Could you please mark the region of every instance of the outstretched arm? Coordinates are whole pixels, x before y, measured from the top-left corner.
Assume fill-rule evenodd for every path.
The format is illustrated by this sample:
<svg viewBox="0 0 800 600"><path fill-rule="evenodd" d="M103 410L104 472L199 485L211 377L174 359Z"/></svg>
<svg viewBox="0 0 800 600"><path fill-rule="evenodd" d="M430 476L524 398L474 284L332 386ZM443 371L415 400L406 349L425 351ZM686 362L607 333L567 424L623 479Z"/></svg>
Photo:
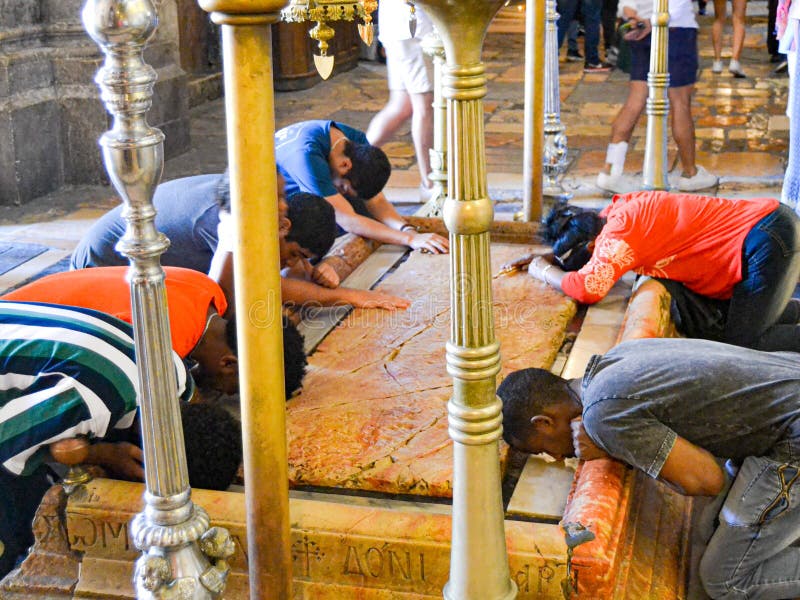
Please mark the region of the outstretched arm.
<svg viewBox="0 0 800 600"><path fill-rule="evenodd" d="M413 249L426 250L433 253L446 253L449 249L449 243L447 239L437 234L429 233L419 233L410 227L400 230L406 224L386 199L380 194L366 203L369 210L374 215L375 219L363 216L356 213L348 201L340 193L325 198L334 206L336 214L336 221L338 225L348 232L385 243L409 246ZM379 197L383 199L374 204ZM374 206L377 212L372 211ZM387 220L382 222L381 217Z"/></svg>
<svg viewBox="0 0 800 600"><path fill-rule="evenodd" d="M344 287L330 288L324 287L308 281L284 277L281 279L282 297L283 303L299 306L332 306L349 305L361 308L380 308L389 310L404 309L411 305L409 300L377 291L353 289Z"/></svg>

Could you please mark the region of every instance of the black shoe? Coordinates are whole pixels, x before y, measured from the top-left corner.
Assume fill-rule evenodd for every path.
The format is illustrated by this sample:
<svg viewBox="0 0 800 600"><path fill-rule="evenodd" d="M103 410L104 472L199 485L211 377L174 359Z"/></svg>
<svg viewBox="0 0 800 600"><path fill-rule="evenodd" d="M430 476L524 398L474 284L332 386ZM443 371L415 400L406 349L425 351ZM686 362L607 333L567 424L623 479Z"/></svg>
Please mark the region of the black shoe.
<svg viewBox="0 0 800 600"><path fill-rule="evenodd" d="M781 63L776 66L773 70L773 74L780 74L788 71L788 64L787 60L783 60Z"/></svg>
<svg viewBox="0 0 800 600"><path fill-rule="evenodd" d="M769 62L775 64L783 62L785 59L784 55L783 55L779 53L777 54L772 54L771 53Z"/></svg>
<svg viewBox="0 0 800 600"><path fill-rule="evenodd" d="M600 61L602 62L595 64L586 63L584 66L584 73L597 73L608 72L612 70L613 66L608 63Z"/></svg>
<svg viewBox="0 0 800 600"><path fill-rule="evenodd" d="M580 62L584 60L583 56L578 50L572 51L573 50L568 50L566 57L568 62Z"/></svg>

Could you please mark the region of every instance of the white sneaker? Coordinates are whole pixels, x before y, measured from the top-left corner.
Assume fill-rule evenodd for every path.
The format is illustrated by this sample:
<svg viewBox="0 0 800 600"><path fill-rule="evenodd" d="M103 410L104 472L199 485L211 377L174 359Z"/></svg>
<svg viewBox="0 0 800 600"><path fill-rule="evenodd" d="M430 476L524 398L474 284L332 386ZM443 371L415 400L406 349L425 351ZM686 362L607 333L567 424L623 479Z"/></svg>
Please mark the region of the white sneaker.
<svg viewBox="0 0 800 600"><path fill-rule="evenodd" d="M731 60L728 69L731 74L736 78L746 78L747 76L741 67L739 61Z"/></svg>
<svg viewBox="0 0 800 600"><path fill-rule="evenodd" d="M712 64L711 71L714 73L718 73L716 74L722 73L723 68L723 64L722 61L718 61L714 60Z"/></svg>
<svg viewBox="0 0 800 600"><path fill-rule="evenodd" d="M697 166L697 173L691 177L685 177L681 176L678 180L677 187L679 191L689 192L701 190L713 187L718 184L718 177L710 173L703 166Z"/></svg>
<svg viewBox="0 0 800 600"><path fill-rule="evenodd" d="M629 191L627 183L622 175L612 175L604 172L600 172L597 177L596 185L601 189L615 193L624 193Z"/></svg>

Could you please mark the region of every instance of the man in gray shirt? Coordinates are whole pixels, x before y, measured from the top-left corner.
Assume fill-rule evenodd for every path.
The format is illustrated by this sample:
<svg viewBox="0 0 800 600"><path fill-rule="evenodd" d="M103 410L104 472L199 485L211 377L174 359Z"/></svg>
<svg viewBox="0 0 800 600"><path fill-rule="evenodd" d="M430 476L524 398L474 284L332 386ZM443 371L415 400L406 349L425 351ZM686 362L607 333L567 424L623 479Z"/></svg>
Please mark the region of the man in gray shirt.
<svg viewBox="0 0 800 600"><path fill-rule="evenodd" d="M698 339L646 339L626 342L590 360L582 381L563 379L541 369L524 369L510 374L497 389L503 402L504 437L511 446L528 453L546 452L557 458L574 455L586 461L611 456L662 480L687 495L725 495L717 526L701 561L700 577L711 598L791 598L800 596L800 485L795 485L800 474L800 354L789 352L768 353ZM725 472L716 459L728 458L736 473L728 492Z"/></svg>

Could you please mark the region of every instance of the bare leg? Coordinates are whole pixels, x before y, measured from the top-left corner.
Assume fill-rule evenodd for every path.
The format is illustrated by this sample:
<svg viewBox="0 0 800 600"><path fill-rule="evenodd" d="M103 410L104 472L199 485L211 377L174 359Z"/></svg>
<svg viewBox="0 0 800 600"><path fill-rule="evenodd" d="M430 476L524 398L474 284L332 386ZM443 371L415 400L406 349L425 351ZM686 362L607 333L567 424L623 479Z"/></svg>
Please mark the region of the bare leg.
<svg viewBox="0 0 800 600"><path fill-rule="evenodd" d="M672 117L672 133L678 149L678 154L681 164L683 177L693 177L697 172L695 161L695 132L691 108L691 102L694 85L690 84L685 86L669 88L668 93Z"/></svg>
<svg viewBox="0 0 800 600"><path fill-rule="evenodd" d="M714 7L715 15L712 27L712 39L714 51L714 61L721 61L722 44L722 36L727 13L727 0L714 0Z"/></svg>
<svg viewBox="0 0 800 600"><path fill-rule="evenodd" d="M367 130L366 135L371 145L380 146L387 142L394 134L397 130L412 114L412 103L408 93L403 90L390 90L390 96L386 105L372 119Z"/></svg>
<svg viewBox="0 0 800 600"><path fill-rule="evenodd" d="M413 109L412 114L412 126L411 131L415 149L422 186L429 189L432 185L428 177L431 171L429 153L433 143L433 110L432 106L433 92L410 94L410 101Z"/></svg>
<svg viewBox="0 0 800 600"><path fill-rule="evenodd" d="M732 50L732 59L738 61L742 52L745 35L746 0L732 0L732 27L733 31Z"/></svg>
<svg viewBox="0 0 800 600"><path fill-rule="evenodd" d="M636 125L645 107L648 94L648 90L646 82L642 81L631 81L629 84L629 92L625 102L612 124L611 137L610 143L629 142ZM610 174L612 164L606 163L604 170L605 173Z"/></svg>

